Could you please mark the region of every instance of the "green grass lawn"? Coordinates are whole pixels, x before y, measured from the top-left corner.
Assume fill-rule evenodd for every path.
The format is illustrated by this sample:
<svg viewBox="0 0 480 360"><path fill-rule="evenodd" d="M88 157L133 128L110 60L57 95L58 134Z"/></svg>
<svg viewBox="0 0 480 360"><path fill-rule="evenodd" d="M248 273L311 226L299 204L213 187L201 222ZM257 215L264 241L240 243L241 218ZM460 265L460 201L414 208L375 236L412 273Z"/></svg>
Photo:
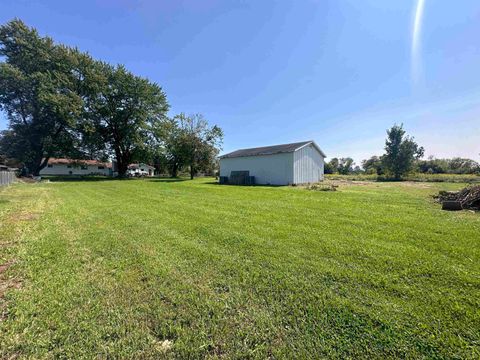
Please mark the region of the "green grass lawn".
<svg viewBox="0 0 480 360"><path fill-rule="evenodd" d="M289 187L232 187L213 184L213 179L178 181L148 180L63 182L15 185L0 191L0 264L6 264L0 275L1 283L0 358L20 357L41 358L261 358L478 358L480 354L480 214L468 212L445 212L429 197L440 189L457 189L461 184L437 183L376 183L340 185L338 192L319 192Z"/></svg>

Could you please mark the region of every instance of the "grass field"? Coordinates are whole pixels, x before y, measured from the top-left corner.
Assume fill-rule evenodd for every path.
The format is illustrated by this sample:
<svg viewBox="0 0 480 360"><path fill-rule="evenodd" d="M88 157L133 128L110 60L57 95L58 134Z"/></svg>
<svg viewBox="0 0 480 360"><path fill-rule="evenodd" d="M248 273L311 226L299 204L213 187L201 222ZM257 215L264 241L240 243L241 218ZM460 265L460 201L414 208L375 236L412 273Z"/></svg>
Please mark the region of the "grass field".
<svg viewBox="0 0 480 360"><path fill-rule="evenodd" d="M20 357L39 358L320 358L480 358L480 214L468 212L442 212L429 196L440 189L457 189L461 184L437 183L343 183L337 192L319 192L289 187L239 187L215 185L211 178L188 181L153 179L149 180L64 182L15 185L0 191L0 305L3 314L0 323L0 358Z"/></svg>

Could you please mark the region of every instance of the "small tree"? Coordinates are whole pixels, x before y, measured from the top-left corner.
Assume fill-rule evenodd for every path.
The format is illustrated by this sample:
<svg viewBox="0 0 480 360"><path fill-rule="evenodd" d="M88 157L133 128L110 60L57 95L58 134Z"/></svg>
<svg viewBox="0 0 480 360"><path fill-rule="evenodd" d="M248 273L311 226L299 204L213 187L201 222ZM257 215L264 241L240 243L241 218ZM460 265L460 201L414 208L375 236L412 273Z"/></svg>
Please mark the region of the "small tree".
<svg viewBox="0 0 480 360"><path fill-rule="evenodd" d="M223 132L217 125L210 126L205 118L200 114L189 116L181 113L168 121L156 131L157 137L163 140L166 156L170 165L171 175L175 177L178 171L184 167L189 167L190 178L193 179L198 171L212 172L215 167L215 159L218 154L220 146L223 140Z"/></svg>
<svg viewBox="0 0 480 360"><path fill-rule="evenodd" d="M343 175L347 175L352 173L354 169L353 170L354 161L352 158L348 157L347 158L343 158L339 159L338 166L338 173Z"/></svg>
<svg viewBox="0 0 480 360"><path fill-rule="evenodd" d="M354 169L353 167L354 165L354 161L352 158L348 157L346 158L333 158L326 164L325 165L325 173L328 174L334 174L338 173L339 174L346 175L352 173Z"/></svg>
<svg viewBox="0 0 480 360"><path fill-rule="evenodd" d="M181 114L175 117L178 123L180 130L180 136L179 143L185 166L189 166L190 177L192 180L199 170L208 171L214 166L215 159L219 152L219 149L223 141L223 131L216 125L210 127L207 120L201 114L197 114L190 116L185 116L185 114Z"/></svg>
<svg viewBox="0 0 480 360"><path fill-rule="evenodd" d="M384 171L383 170L383 165L380 157L376 156L373 156L370 158L362 161L362 167L367 174L372 174L383 175Z"/></svg>
<svg viewBox="0 0 480 360"><path fill-rule="evenodd" d="M386 153L382 157L382 164L384 165L386 173L393 177L395 180L399 180L406 174L411 171L416 160L422 157L424 153L424 149L415 142L413 137L405 136L406 132L403 128L403 124L399 125L395 124L391 129L387 130L387 136L385 148Z"/></svg>
<svg viewBox="0 0 480 360"><path fill-rule="evenodd" d="M325 173L328 174L334 174L338 173L339 161L339 159L337 158L332 158L329 162L325 164Z"/></svg>

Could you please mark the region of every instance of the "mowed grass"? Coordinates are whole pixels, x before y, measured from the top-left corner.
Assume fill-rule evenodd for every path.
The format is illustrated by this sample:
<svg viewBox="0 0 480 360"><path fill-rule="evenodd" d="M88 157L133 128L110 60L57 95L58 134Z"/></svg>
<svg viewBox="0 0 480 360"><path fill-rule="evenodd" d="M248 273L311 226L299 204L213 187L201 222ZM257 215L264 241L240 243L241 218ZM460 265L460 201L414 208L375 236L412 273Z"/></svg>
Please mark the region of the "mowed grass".
<svg viewBox="0 0 480 360"><path fill-rule="evenodd" d="M178 181L152 180L62 182L31 185L19 184L0 191L0 264L14 262L0 277L7 288L0 302L3 312L0 328L0 357L59 358L251 358L475 358L480 357L480 215L468 212L443 212L430 196L439 190L460 188L460 184L384 183L341 185L338 192L318 192L289 187L238 187L213 185L213 179Z"/></svg>

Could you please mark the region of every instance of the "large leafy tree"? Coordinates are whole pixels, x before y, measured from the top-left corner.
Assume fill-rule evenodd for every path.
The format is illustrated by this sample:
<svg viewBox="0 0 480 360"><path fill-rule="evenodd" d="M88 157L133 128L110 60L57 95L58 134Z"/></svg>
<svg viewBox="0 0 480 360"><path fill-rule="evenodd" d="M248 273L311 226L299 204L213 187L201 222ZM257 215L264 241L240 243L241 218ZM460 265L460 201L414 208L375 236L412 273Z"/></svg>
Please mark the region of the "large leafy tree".
<svg viewBox="0 0 480 360"><path fill-rule="evenodd" d="M15 19L0 27L0 56L4 57L4 61L0 63L0 108L6 112L9 122L9 129L0 135L0 151L9 157L15 158L24 163L31 173L38 175L51 156L60 156L72 152L76 138L74 130L82 109L82 100L77 91L78 80L81 75L78 50L54 44L53 39L46 37L40 37L36 30L29 28L19 20Z"/></svg>
<svg viewBox="0 0 480 360"><path fill-rule="evenodd" d="M132 161L142 161L151 156L151 150L154 143L152 131L165 117L168 110L168 105L166 97L160 86L145 79L134 75L122 66L112 66L105 63L95 62L95 70L89 75L93 82L91 94L85 98L85 109L84 138L88 139L87 143L103 146L106 152L114 156L117 166L118 174L121 178L125 176L129 165Z"/></svg>
<svg viewBox="0 0 480 360"><path fill-rule="evenodd" d="M394 125L391 129L387 130L387 137L385 147L386 152L382 157L382 163L384 166L386 173L393 177L394 179L398 180L402 178L402 176L408 173L412 170L416 160L420 159L424 154L424 149L415 142L413 137L408 136L403 128L403 125Z"/></svg>

